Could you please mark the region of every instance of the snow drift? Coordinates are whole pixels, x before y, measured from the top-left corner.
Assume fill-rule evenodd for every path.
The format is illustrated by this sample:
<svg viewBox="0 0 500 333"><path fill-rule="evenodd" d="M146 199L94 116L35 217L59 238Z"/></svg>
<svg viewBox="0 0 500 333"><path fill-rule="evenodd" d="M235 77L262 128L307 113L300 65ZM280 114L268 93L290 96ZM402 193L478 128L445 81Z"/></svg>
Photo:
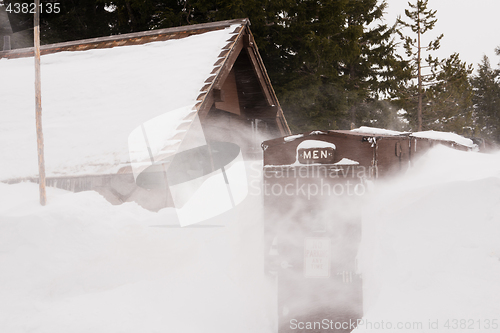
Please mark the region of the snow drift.
<svg viewBox="0 0 500 333"><path fill-rule="evenodd" d="M74 193L48 187L48 205L42 208L38 203L38 185L29 183L10 185L0 184L0 331L12 333L23 332L72 333L107 332L271 332L272 318L266 304L271 304L268 298L271 294L262 269L262 219L260 219L259 198L251 197L234 210L195 226L181 229L173 208L168 208L155 213L143 209L133 202L114 207L94 191Z"/></svg>
<svg viewBox="0 0 500 333"><path fill-rule="evenodd" d="M491 332L496 328L500 328L500 285L500 242L500 154L490 155L458 151L440 146L428 152L405 176L377 186L374 196L365 210L363 221L363 236L359 257L361 271L363 275L365 315L357 331L412 332L460 331Z"/></svg>
<svg viewBox="0 0 500 333"><path fill-rule="evenodd" d="M8 185L0 183L0 332L28 332L44 333L89 332L276 332L275 290L264 275L262 198L251 194L235 209L195 226L181 229L173 209L168 208L155 213L144 210L132 202L114 207L95 192L71 193L49 187L47 207L38 206L38 185L26 183ZM359 325L356 331L399 332L425 332L430 324L438 323L439 327L430 331L460 331L461 320L475 329L466 332L492 332L493 319L500 319L500 242L500 154L489 155L437 147L426 153L406 175L384 183L378 183L365 208L359 263L364 282L365 325ZM422 326L400 329L395 325L420 322ZM452 330L455 318L459 329ZM252 182L262 176L254 174Z"/></svg>

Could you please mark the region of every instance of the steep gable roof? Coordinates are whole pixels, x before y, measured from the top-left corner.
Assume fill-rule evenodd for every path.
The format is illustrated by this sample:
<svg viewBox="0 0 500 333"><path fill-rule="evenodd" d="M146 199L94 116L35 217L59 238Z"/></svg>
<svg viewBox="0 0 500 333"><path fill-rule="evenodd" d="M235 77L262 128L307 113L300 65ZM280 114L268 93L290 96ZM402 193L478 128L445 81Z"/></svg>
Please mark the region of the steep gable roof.
<svg viewBox="0 0 500 333"><path fill-rule="evenodd" d="M130 163L127 138L132 131L149 120L169 113L171 135L159 149L173 153L179 148L194 119L206 117L241 50L246 49L269 105L268 114L276 118L276 124L283 136L290 133L252 37L247 19L218 22L49 45L42 46L42 106L47 176L115 173ZM0 180L29 177L37 174L34 113L33 65L32 50L23 49L0 52L0 107L3 118L0 127Z"/></svg>

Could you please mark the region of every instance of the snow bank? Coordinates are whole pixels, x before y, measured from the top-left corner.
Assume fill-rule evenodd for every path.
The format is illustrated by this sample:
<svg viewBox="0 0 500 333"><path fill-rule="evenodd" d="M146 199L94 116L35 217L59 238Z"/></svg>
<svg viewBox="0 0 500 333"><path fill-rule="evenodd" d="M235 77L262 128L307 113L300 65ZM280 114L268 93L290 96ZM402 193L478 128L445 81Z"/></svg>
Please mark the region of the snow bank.
<svg viewBox="0 0 500 333"><path fill-rule="evenodd" d="M38 188L36 184L24 183L10 185L0 184L0 331L12 333L29 332L43 333L178 332L218 332L272 332L273 320L269 309L271 293L264 277L262 239L263 229L259 197L250 197L235 210L192 227L181 228L172 208L155 213L144 210L134 203L112 206L95 192L72 193L48 187L48 205L42 208L38 203Z"/></svg>
<svg viewBox="0 0 500 333"><path fill-rule="evenodd" d="M500 327L500 285L500 242L500 154L491 155L462 152L440 146L429 151L404 177L396 179L378 188L365 212L363 220L363 232L359 260L364 286L365 317L356 332L444 332L493 332L493 319Z"/></svg>
<svg viewBox="0 0 500 333"><path fill-rule="evenodd" d="M473 148L475 145L472 140L451 132L444 132L429 130L431 131L426 131L416 132L411 134L412 137L430 139L447 141L454 142L461 145L468 147Z"/></svg>
<svg viewBox="0 0 500 333"><path fill-rule="evenodd" d="M342 158L339 162L334 163L334 165L359 165L359 162L346 158Z"/></svg>
<svg viewBox="0 0 500 333"><path fill-rule="evenodd" d="M72 193L48 188L48 206L38 206L38 185L25 183L10 185L0 184L0 331L9 333L32 332L38 333L185 332L275 332L277 310L273 299L275 290L265 280L263 266L263 244L262 197L249 195L237 208L196 226L181 229L172 208L155 213L144 210L132 202L113 207L95 192ZM492 155L458 151L438 145L424 155L407 174L384 184L378 183L365 208L359 262L364 284L365 325L360 325L355 332L425 332L431 324L432 332L461 332L453 327L453 320L464 321L468 328L462 332L495 332L493 321L500 313L500 195L500 153ZM389 323L393 325L418 325L407 329L387 329ZM250 168L252 174L261 169L260 165ZM251 183L260 177L258 171Z"/></svg>

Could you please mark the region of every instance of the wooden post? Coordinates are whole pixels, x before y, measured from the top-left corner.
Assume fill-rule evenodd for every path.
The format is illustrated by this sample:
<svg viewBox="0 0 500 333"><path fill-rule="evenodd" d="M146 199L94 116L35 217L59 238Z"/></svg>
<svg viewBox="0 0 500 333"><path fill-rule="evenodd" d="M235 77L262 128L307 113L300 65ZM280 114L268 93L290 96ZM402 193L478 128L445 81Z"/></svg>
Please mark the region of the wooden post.
<svg viewBox="0 0 500 333"><path fill-rule="evenodd" d="M45 171L44 158L44 146L42 126L42 117L41 94L40 60L40 24L39 20L40 10L40 0L35 0L34 33L34 47L35 69L35 91L36 113L37 150L38 156L39 180L40 204L45 207L46 201Z"/></svg>

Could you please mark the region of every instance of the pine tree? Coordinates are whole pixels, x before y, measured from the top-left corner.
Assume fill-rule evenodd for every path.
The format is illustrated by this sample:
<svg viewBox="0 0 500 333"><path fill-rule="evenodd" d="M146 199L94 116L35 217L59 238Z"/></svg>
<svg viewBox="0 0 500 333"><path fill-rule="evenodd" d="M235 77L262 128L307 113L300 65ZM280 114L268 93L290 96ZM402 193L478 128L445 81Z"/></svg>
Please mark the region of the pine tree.
<svg viewBox="0 0 500 333"><path fill-rule="evenodd" d="M416 3L408 3L410 9L405 9L405 15L410 21L410 23L405 22L399 17L397 21L400 26L410 28L415 37L404 35L401 30L398 30L401 38L404 42L404 46L406 54L409 58L413 78L417 80L416 88L413 82L408 86L403 87L403 92L399 95L399 99L403 99L402 104L409 113L412 121L415 120L414 112L416 108L416 115L417 131L421 131L423 123L423 110L425 90L425 85L435 79L435 73L422 74L423 64L423 53L439 49L440 45L440 41L443 37L443 34L431 41L426 46L422 46L422 36L428 31L433 29L437 21L436 16L436 10L427 9L428 0L416 0ZM427 66L434 70L440 61L436 58L434 58L429 53L426 59ZM404 91L412 92L410 94L404 92ZM417 102L415 106L415 98Z"/></svg>
<svg viewBox="0 0 500 333"><path fill-rule="evenodd" d="M110 23L111 29L111 33L116 34L122 33L144 31L172 27L190 23L189 21L183 20L184 10L190 1L162 0L151 0L147 1L139 0L116 0L112 2L108 2L104 0L96 0L109 6L113 14L113 19Z"/></svg>
<svg viewBox="0 0 500 333"><path fill-rule="evenodd" d="M436 82L426 90L426 113L423 118L423 123L427 129L452 132L469 136L473 133L473 113L472 104L473 90L470 77L473 71L472 65L468 65L460 60L458 54L455 53L448 58L441 61L438 68L439 70L436 74Z"/></svg>
<svg viewBox="0 0 500 333"><path fill-rule="evenodd" d="M278 87L277 92L294 130L306 130L316 128L348 128L361 125L366 119L366 110L370 104L378 100L381 94L395 88L394 83L404 76L403 65L396 55L393 37L395 29L382 24L375 25L376 21L382 18L386 2L378 4L376 0L352 1L345 0L316 2L300 1L287 10L282 22L284 38L279 57L285 65L276 73L271 71L272 79L277 78Z"/></svg>
<svg viewBox="0 0 500 333"><path fill-rule="evenodd" d="M473 77L472 82L474 89L474 93L473 97L475 118L477 129L476 136L482 136L500 143L500 70L491 68L488 57L484 56L482 61L479 65L478 73ZM497 54L500 54L500 49L497 49Z"/></svg>
<svg viewBox="0 0 500 333"><path fill-rule="evenodd" d="M252 31L278 97L293 131L302 131L313 129L350 128L351 124L359 125L366 121L366 109L384 93L395 88L395 84L404 74L404 65L397 56L393 39L396 29L376 22L382 18L386 3L375 0L355 0L293 1L289 0L269 1L265 0L247 1L222 0L217 2L202 0L190 2L185 11L190 23L227 19L238 17L248 17L252 24Z"/></svg>
<svg viewBox="0 0 500 333"><path fill-rule="evenodd" d="M405 77L404 62L396 55L394 40L395 28L380 23L386 3L375 0L327 0L323 1L261 0L250 1L236 0L153 0L149 1L133 0L116 0L111 2L104 0L71 0L64 3L61 14L48 18L45 22L43 42L65 41L176 26L246 17L250 19L252 31L272 82L290 125L295 132L318 128L329 129L347 128L364 124L369 121L368 117L375 116L385 120L387 108L381 108L378 102L387 93L396 89L396 83Z"/></svg>

